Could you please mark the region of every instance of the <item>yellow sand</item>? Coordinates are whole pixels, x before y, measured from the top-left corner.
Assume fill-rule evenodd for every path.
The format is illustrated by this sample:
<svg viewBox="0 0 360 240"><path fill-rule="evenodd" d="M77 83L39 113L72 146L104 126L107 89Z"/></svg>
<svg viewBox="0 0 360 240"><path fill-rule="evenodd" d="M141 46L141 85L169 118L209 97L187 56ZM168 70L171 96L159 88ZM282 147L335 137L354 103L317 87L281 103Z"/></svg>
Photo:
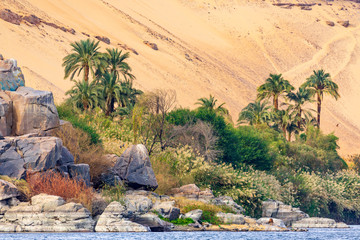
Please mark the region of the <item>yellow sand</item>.
<svg viewBox="0 0 360 240"><path fill-rule="evenodd" d="M137 79L135 83L136 87L146 90L159 88L176 89L178 96L178 105L193 108L196 99L212 94L228 107L235 121L240 110L255 98L257 86L265 80L269 73L281 73L297 87L311 74L314 69L325 68L339 85L341 97L337 102L325 96L322 117L322 127L326 133L334 131L340 138L340 150L343 155L360 153L360 112L358 108L360 84L360 11L358 3L338 1L332 2L333 6L327 5L325 1L315 1L322 6L313 6L311 11L301 10L298 6L287 9L271 5L274 1L218 0L32 0L1 0L0 9L7 8L21 14L33 14L50 22L76 30L76 36L45 25L37 27L23 23L19 26L0 20L0 52L6 57L16 58L24 73L27 85L35 88L53 91L57 102L64 100L64 92L72 86L72 82L63 79L62 58L70 52L69 42L87 38L81 32L94 36L98 35L110 38L111 46L102 43L103 51L107 47L117 47L118 43L125 44L137 51L139 55L131 54L130 64ZM154 51L142 42L148 41L158 44L159 51ZM339 20L350 20L350 26L346 28L335 23ZM326 24L327 20L334 21L336 26L331 27Z"/></svg>

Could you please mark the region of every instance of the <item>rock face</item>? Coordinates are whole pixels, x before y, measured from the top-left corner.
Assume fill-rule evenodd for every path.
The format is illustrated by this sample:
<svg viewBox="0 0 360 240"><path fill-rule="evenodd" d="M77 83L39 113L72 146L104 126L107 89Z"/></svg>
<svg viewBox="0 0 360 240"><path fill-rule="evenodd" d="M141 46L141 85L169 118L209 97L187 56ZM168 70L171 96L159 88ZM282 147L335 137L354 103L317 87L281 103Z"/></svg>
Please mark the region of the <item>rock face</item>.
<svg viewBox="0 0 360 240"><path fill-rule="evenodd" d="M107 207L103 213L100 217L96 225L95 230L97 232L147 232L151 230L149 228L136 223L130 221L126 219L123 218L127 216L127 214L124 206L118 202L111 202Z"/></svg>
<svg viewBox="0 0 360 240"><path fill-rule="evenodd" d="M3 218L4 213L8 210L9 210L10 207L15 206L19 204L19 199L18 201L17 197L20 196L20 192L17 190L16 186L11 183L8 182L3 180L0 180L0 219Z"/></svg>
<svg viewBox="0 0 360 240"><path fill-rule="evenodd" d="M244 224L245 222L244 216L241 214L224 213L220 212L221 213L217 213L216 215L223 223L228 224Z"/></svg>
<svg viewBox="0 0 360 240"><path fill-rule="evenodd" d="M202 210L198 209L191 211L185 214L184 217L185 218L190 218L194 220L195 222L199 221L202 216L203 212Z"/></svg>
<svg viewBox="0 0 360 240"><path fill-rule="evenodd" d="M15 91L18 87L26 85L25 84L25 82L24 77L21 70L17 65L17 61L14 59L8 59L6 60L0 60L0 90Z"/></svg>
<svg viewBox="0 0 360 240"><path fill-rule="evenodd" d="M158 186L153 169L152 169L148 152L145 146L141 144L137 144L139 145L134 145L127 149L125 151L118 159L113 169L113 174L114 174L127 183L129 187L136 189L140 189L155 190Z"/></svg>
<svg viewBox="0 0 360 240"><path fill-rule="evenodd" d="M76 232L93 231L95 222L93 220L89 211L80 204L71 202L66 204L64 200L61 197L42 194L32 197L31 202L25 203L21 203L17 206L10 208L5 214L3 218L0 222L0 231L25 232Z"/></svg>
<svg viewBox="0 0 360 240"><path fill-rule="evenodd" d="M162 220L156 215L152 213L145 213L147 214L140 215L136 215L132 218L130 220L137 223L149 228L154 232L160 232L169 231L173 228L173 224L170 223Z"/></svg>
<svg viewBox="0 0 360 240"><path fill-rule="evenodd" d="M262 211L263 209L262 215L263 217L276 218L283 220L286 226L290 226L293 222L300 220L304 218L309 218L308 214L304 213L300 209L291 207L290 205L286 205L280 201L268 200L269 201L264 201L262 204Z"/></svg>
<svg viewBox="0 0 360 240"><path fill-rule="evenodd" d="M175 206L175 201L165 201L155 205L156 206L152 209L154 210L159 214L165 218L167 218L171 221L179 218L180 214L180 209L176 207Z"/></svg>
<svg viewBox="0 0 360 240"><path fill-rule="evenodd" d="M4 19L3 20L16 25L20 25L21 19L23 18L17 14L12 12L11 10L7 9L2 9L4 10L0 10L0 19Z"/></svg>
<svg viewBox="0 0 360 240"><path fill-rule="evenodd" d="M266 218L261 218L256 221L256 223L263 225L268 224L274 226L280 227L282 228L286 228L286 226L282 220L280 219L272 218L268 218L264 217Z"/></svg>
<svg viewBox="0 0 360 240"><path fill-rule="evenodd" d="M58 127L60 123L58 113L54 103L52 92L34 90L34 89L26 87L19 87L15 92L11 91L7 92L13 103L13 121L12 132L16 135L22 135L30 133L34 133L43 130L43 131L54 128Z"/></svg>
<svg viewBox="0 0 360 240"><path fill-rule="evenodd" d="M215 197L210 189L203 190L205 191L200 191L200 189L194 184L187 184L189 185L185 185L179 188L175 188L171 190L174 197L183 197L195 200L206 202L209 202Z"/></svg>
<svg viewBox="0 0 360 240"><path fill-rule="evenodd" d="M27 170L38 172L43 172L49 170L56 170L65 174L67 174L71 177L75 177L79 179L84 180L86 184L90 184L89 166L86 164L74 164L74 160L72 156L65 147L63 147L62 142L59 138L53 137L31 137L24 135L26 136L14 137L7 137L3 140L0 140L0 175L6 175L17 179L24 178Z"/></svg>
<svg viewBox="0 0 360 240"><path fill-rule="evenodd" d="M293 221L292 227L297 228L349 228L349 226L342 222L336 223L335 220L327 218L310 217L312 218L307 218L294 222Z"/></svg>
<svg viewBox="0 0 360 240"><path fill-rule="evenodd" d="M243 207L242 207L235 202L234 201L231 197L227 196L220 196L211 200L211 203L215 204L213 205L223 206L227 206L233 211L236 213L240 214L240 213L244 212L244 211Z"/></svg>
<svg viewBox="0 0 360 240"><path fill-rule="evenodd" d="M13 107L12 106L12 102L8 95L4 92L0 91L0 135L3 136L7 136L11 135L12 127L12 111Z"/></svg>

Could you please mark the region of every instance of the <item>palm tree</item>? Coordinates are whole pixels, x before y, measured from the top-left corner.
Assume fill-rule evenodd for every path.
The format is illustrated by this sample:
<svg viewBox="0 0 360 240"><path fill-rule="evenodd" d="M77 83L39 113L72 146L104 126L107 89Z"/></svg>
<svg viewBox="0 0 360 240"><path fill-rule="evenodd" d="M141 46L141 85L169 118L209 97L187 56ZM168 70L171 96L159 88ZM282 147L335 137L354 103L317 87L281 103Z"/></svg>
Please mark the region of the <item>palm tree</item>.
<svg viewBox="0 0 360 240"><path fill-rule="evenodd" d="M65 67L65 79L69 77L72 81L77 72L77 77L84 69L84 80L88 83L90 71L94 77L95 71L102 65L104 64L104 58L102 53L98 52L99 48L99 40L97 43L93 40L88 39L86 40L82 40L78 42L71 43L72 48L72 53L64 57L62 66Z"/></svg>
<svg viewBox="0 0 360 240"><path fill-rule="evenodd" d="M201 98L197 100L199 101L194 104L200 105L200 108L206 109L212 112L220 113L221 114L225 115L229 114L229 111L224 107L225 103L223 103L216 107L217 98L216 100L213 96L211 94L209 98Z"/></svg>
<svg viewBox="0 0 360 240"><path fill-rule="evenodd" d="M102 76L99 83L98 89L101 91L103 99L102 102L103 108L106 116L110 116L110 114L114 111L114 107L115 101L120 102L121 96L122 88L115 73L105 72Z"/></svg>
<svg viewBox="0 0 360 240"><path fill-rule="evenodd" d="M275 110L279 110L279 98L282 94L287 93L294 89L294 87L290 84L288 80L285 80L282 76L282 74L270 74L270 77L266 79L266 82L257 89L258 93L257 99L260 100L266 99L273 98L273 103Z"/></svg>
<svg viewBox="0 0 360 240"><path fill-rule="evenodd" d="M297 127L295 123L294 118L295 114L293 114L289 108L285 110L280 110L276 111L276 116L275 116L277 123L277 124L281 129L283 132L284 137L289 141L291 140L291 136L292 132L296 130ZM288 137L287 135L286 133L288 133Z"/></svg>
<svg viewBox="0 0 360 240"><path fill-rule="evenodd" d="M122 90L121 94L121 98L119 103L121 107L123 107L132 108L135 104L137 100L137 96L138 96L144 93L142 91L135 88L133 88L132 81L130 80L126 80L122 82L121 83Z"/></svg>
<svg viewBox="0 0 360 240"><path fill-rule="evenodd" d="M292 110L295 115L295 120L297 123L297 128L300 132L302 126L309 122L313 117L311 112L315 110L311 109L307 109L303 106L308 102L313 102L312 97L313 96L312 92L308 89L302 88L300 87L298 91L295 93L291 92L287 94L287 98L292 102L294 102L294 104L289 104L289 108Z"/></svg>
<svg viewBox="0 0 360 240"><path fill-rule="evenodd" d="M317 124L320 129L320 122L321 106L323 98L324 93L329 95L333 97L337 100L340 96L338 92L338 85L334 82L331 79L331 77L329 73L325 73L325 71L321 69L322 70L315 71L314 69L313 73L301 87L310 89L313 93L317 95Z"/></svg>
<svg viewBox="0 0 360 240"><path fill-rule="evenodd" d="M73 102L76 107L84 109L86 111L87 109L95 107L98 103L98 93L96 84L93 82L89 83L84 80L80 81L78 81L72 80L75 82L75 86L70 90L66 92L66 95L70 95L70 101Z"/></svg>
<svg viewBox="0 0 360 240"><path fill-rule="evenodd" d="M268 101L262 101L264 102L258 101L253 102L255 103L250 103L241 111L239 115L238 124L240 124L246 122L250 124L251 125L259 125L265 123L269 125L269 121L270 122L272 118L271 105L270 107Z"/></svg>
<svg viewBox="0 0 360 240"><path fill-rule="evenodd" d="M107 68L111 73L116 74L118 79L120 79L120 74L124 76L125 79L129 78L134 80L135 76L130 73L132 69L131 68L125 61L129 56L129 52L122 54L122 52L117 49L107 49L107 52L105 53L105 57L108 64Z"/></svg>

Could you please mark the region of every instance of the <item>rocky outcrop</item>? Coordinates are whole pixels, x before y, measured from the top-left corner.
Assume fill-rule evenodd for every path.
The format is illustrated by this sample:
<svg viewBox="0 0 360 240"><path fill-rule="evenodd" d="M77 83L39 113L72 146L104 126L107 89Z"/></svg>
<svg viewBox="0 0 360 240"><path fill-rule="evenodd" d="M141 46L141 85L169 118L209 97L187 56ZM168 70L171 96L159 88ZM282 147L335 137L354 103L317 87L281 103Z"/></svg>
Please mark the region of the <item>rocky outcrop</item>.
<svg viewBox="0 0 360 240"><path fill-rule="evenodd" d="M219 206L226 206L230 208L233 211L238 214L239 214L245 211L244 210L243 207L242 207L235 202L231 197L227 196L218 196L220 197L213 198L211 201L212 204Z"/></svg>
<svg viewBox="0 0 360 240"><path fill-rule="evenodd" d="M12 127L12 102L8 95L4 92L0 91L0 136L7 136L11 135Z"/></svg>
<svg viewBox="0 0 360 240"><path fill-rule="evenodd" d="M145 146L141 144L137 144L139 145L134 145L127 149L125 151L118 159L112 171L112 174L116 175L122 180L126 182L129 187L136 189L140 189L155 190L158 186L154 172L152 168L148 152Z"/></svg>
<svg viewBox="0 0 360 240"><path fill-rule="evenodd" d="M344 20L346 21L337 21L337 23L338 23L342 26L347 28L350 24L348 20Z"/></svg>
<svg viewBox="0 0 360 240"><path fill-rule="evenodd" d="M157 204L153 207L153 211L154 210L163 217L168 219L171 221L179 218L180 214L180 209L176 207L175 206L175 201L165 201Z"/></svg>
<svg viewBox="0 0 360 240"><path fill-rule="evenodd" d="M333 21L326 21L326 24L332 27L336 25L335 24Z"/></svg>
<svg viewBox="0 0 360 240"><path fill-rule="evenodd" d="M8 182L3 180L0 180L0 219L3 218L4 213L8 210L9 210L10 207L15 206L19 204L19 200L17 198L22 194L17 190L16 186L11 183Z"/></svg>
<svg viewBox="0 0 360 240"><path fill-rule="evenodd" d="M21 86L25 86L25 82L24 77L21 70L17 65L17 61L14 59L8 59L4 60L0 60L0 90L13 91L17 90L17 88Z"/></svg>
<svg viewBox="0 0 360 240"><path fill-rule="evenodd" d="M143 41L143 43L154 50L158 50L157 44L149 42L150 41Z"/></svg>
<svg viewBox="0 0 360 240"><path fill-rule="evenodd" d="M268 218L264 217L259 219L255 222L262 225L268 224L274 226L280 227L282 228L286 228L286 226L282 220L280 219L272 218Z"/></svg>
<svg viewBox="0 0 360 240"><path fill-rule="evenodd" d="M136 223L132 222L125 218L128 214L124 206L118 202L112 202L107 206L105 210L100 217L96 225L95 230L97 232L147 232L151 230L149 228Z"/></svg>
<svg viewBox="0 0 360 240"><path fill-rule="evenodd" d="M90 212L80 204L74 203L66 203L61 197L48 195L44 194L40 194L31 198L31 202L24 202L9 209L0 221L0 231L25 232L76 232L93 231L95 223L91 217Z"/></svg>
<svg viewBox="0 0 360 240"><path fill-rule="evenodd" d="M0 11L0 19L4 19L3 20L16 25L20 25L22 17L8 9L3 9L1 10Z"/></svg>
<svg viewBox="0 0 360 240"><path fill-rule="evenodd" d="M216 214L216 215L222 223L229 224L244 224L245 222L244 215L240 214L224 213L220 212Z"/></svg>
<svg viewBox="0 0 360 240"><path fill-rule="evenodd" d="M103 42L107 44L110 44L110 39L108 37L100 36L95 36L96 40L97 38L98 40Z"/></svg>
<svg viewBox="0 0 360 240"><path fill-rule="evenodd" d="M153 203L151 199L146 196L135 194L126 194L124 200L127 211L128 211L135 214L143 214L149 212L151 208L152 210L153 204Z"/></svg>
<svg viewBox="0 0 360 240"><path fill-rule="evenodd" d="M171 194L175 197L184 197L189 199L201 201L206 202L210 202L214 197L214 196L211 190L209 189L202 191L194 184L187 184L189 185L185 185L179 188L175 188L171 190Z"/></svg>
<svg viewBox="0 0 360 240"><path fill-rule="evenodd" d="M34 133L43 130L43 131L54 128L58 127L60 123L58 113L54 103L52 92L34 90L34 89L26 87L21 87L14 91L8 91L7 93L12 101L13 103L13 121L12 132L16 135L22 135L30 133Z"/></svg>
<svg viewBox="0 0 360 240"><path fill-rule="evenodd" d="M196 222L200 220L202 216L203 212L202 210L198 209L194 210L193 210L185 214L184 216L185 220L186 218L190 218Z"/></svg>
<svg viewBox="0 0 360 240"><path fill-rule="evenodd" d="M132 218L130 220L146 227L148 227L154 232L160 232L169 231L173 228L173 224L170 223L162 220L155 214L151 213L145 213L147 214L140 215L136 215Z"/></svg>
<svg viewBox="0 0 360 240"><path fill-rule="evenodd" d="M292 227L297 228L349 228L349 226L342 222L337 223L335 220L327 218L324 218L313 217L309 218L306 218L292 223Z"/></svg>
<svg viewBox="0 0 360 240"><path fill-rule="evenodd" d="M309 216L298 208L294 208L290 205L286 205L280 201L268 200L269 201L264 201L262 204L262 215L263 217L276 218L283 220L286 226L290 226L293 222L300 220L304 218L308 218Z"/></svg>
<svg viewBox="0 0 360 240"><path fill-rule="evenodd" d="M7 137L3 140L0 140L0 175L6 175L17 179L24 178L28 170L35 172L42 172L50 170L55 170L71 177L75 177L82 180L87 184L90 184L89 166L85 164L74 164L74 159L67 149L63 147L62 142L59 138L53 137L33 137L25 135L26 136L14 137Z"/></svg>

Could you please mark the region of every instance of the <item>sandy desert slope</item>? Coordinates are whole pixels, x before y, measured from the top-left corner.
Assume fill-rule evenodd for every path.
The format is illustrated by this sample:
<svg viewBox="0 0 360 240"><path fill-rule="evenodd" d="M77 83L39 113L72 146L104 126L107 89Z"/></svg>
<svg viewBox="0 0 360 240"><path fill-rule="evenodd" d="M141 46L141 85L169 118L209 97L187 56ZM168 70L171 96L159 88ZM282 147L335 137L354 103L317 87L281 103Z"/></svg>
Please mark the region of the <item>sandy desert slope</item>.
<svg viewBox="0 0 360 240"><path fill-rule="evenodd" d="M158 88L175 89L178 95L178 106L194 107L196 99L213 94L222 102L226 102L235 121L240 110L255 98L257 86L265 80L269 73L281 73L297 87L311 74L312 70L322 68L331 73L333 80L339 84L341 97L337 102L325 96L322 121L322 128L327 132L334 132L340 139L340 151L343 155L360 153L360 76L360 3L345 1L334 1L330 5L323 1L307 1L307 3L317 3L308 11L296 6L289 8L274 6L272 1L220 0L62 0L1 0L0 9L9 9L18 14L25 16L33 14L45 21L76 31L75 35L44 24L35 26L23 20L19 26L0 20L0 52L6 57L16 58L25 75L27 85L40 89L53 91L57 102L63 101L65 91L72 87L72 82L63 79L62 58L71 51L69 43L78 40L96 36L105 36L111 40L110 46L101 42L103 51L108 47L121 47L117 44L125 44L129 47L135 49L138 55L131 53L130 63L136 77L135 86L145 90L150 90ZM159 50L155 51L142 42L149 41L158 45ZM350 26L346 28L336 22L340 20L350 20ZM335 27L328 26L325 21L334 21Z"/></svg>

